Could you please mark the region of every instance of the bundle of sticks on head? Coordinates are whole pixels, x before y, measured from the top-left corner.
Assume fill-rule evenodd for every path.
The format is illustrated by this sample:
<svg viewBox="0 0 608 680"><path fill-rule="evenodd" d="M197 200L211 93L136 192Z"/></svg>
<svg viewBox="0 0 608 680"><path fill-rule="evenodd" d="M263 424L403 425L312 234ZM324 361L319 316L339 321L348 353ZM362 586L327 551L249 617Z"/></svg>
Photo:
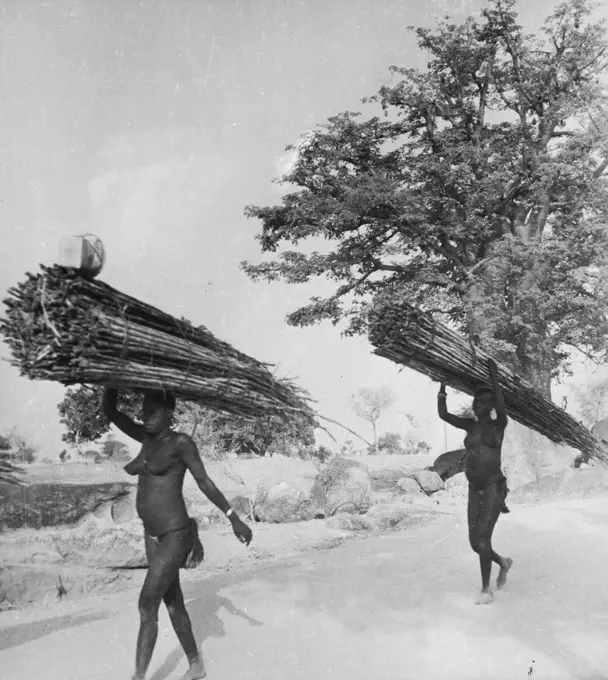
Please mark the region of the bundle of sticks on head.
<svg viewBox="0 0 608 680"><path fill-rule="evenodd" d="M489 355L444 324L435 321L431 314L418 309L405 302L386 299L378 301L370 315L368 333L375 354L417 371L436 381L444 383L460 391L471 395L481 386L491 387L488 363ZM594 435L585 427L504 366L498 365L499 384L503 391L507 413L513 419L545 436L555 443L567 444L587 455L608 463L608 443Z"/></svg>
<svg viewBox="0 0 608 680"><path fill-rule="evenodd" d="M66 385L79 383L108 385L133 391L164 390L173 392L177 398L195 402L212 409L250 418L273 414L288 419L300 415L312 418L314 414L308 395L291 381L275 378L268 365L239 352L227 343L218 339L207 329L176 318L121 292L102 282L81 276L76 271L57 266L47 267L41 265L41 272L35 275L28 273L26 280L9 290L9 296L4 300L6 315L0 322L0 330L11 350L13 363L28 378L58 381Z"/></svg>

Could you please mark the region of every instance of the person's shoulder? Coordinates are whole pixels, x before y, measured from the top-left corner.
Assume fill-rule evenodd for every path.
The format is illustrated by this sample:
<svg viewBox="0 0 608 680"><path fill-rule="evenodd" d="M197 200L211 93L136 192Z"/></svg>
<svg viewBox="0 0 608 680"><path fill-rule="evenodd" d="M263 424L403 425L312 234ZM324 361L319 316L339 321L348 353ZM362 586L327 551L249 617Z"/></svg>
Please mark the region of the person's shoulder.
<svg viewBox="0 0 608 680"><path fill-rule="evenodd" d="M190 435L186 433L177 431L173 433L173 439L176 443L181 444L190 444L194 443Z"/></svg>
<svg viewBox="0 0 608 680"><path fill-rule="evenodd" d="M189 450L196 449L196 445L193 440L191 436L186 433L180 432L175 432L173 436L173 440L177 449L184 450Z"/></svg>

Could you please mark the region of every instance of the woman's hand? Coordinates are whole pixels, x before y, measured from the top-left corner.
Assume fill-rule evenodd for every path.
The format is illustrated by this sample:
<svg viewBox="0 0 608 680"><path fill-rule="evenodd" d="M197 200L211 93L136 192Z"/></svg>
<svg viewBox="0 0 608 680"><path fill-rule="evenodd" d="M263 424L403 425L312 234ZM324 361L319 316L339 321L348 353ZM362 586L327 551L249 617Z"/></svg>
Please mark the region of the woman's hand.
<svg viewBox="0 0 608 680"><path fill-rule="evenodd" d="M235 534L240 541L246 545L249 545L252 539L252 532L250 528L240 519L236 513L233 513L230 518L232 525L233 530Z"/></svg>
<svg viewBox="0 0 608 680"><path fill-rule="evenodd" d="M440 389L438 393L438 396L443 397L447 396L446 393L446 387L445 383L441 383L440 385Z"/></svg>
<svg viewBox="0 0 608 680"><path fill-rule="evenodd" d="M489 359L488 360L489 369L490 371L490 375L493 381L497 380L498 372L497 365L495 361L491 358Z"/></svg>

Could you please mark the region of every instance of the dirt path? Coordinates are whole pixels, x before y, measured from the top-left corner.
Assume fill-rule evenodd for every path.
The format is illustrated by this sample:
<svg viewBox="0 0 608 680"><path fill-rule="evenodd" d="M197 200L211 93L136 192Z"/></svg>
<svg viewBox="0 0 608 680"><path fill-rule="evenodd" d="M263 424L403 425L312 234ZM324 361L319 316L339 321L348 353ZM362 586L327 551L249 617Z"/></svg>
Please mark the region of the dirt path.
<svg viewBox="0 0 608 680"><path fill-rule="evenodd" d="M351 542L329 551L303 556L298 563L186 584L185 590L197 637L202 641L209 680L377 680L441 680L486 678L516 680L608 679L608 594L605 577L608 560L608 497L524 507L513 506L511 514L500 519L494 547L516 560L509 584L492 606L480 607L472 604L479 584L476 558L468 551L464 521L442 516L429 525L390 535ZM112 680L130 677L137 622L136 593L129 592L104 600L98 598L59 606L51 612L9 612L0 616L0 677L4 680ZM165 611L161 611L159 639L149 676L151 680L177 679L186 668Z"/></svg>

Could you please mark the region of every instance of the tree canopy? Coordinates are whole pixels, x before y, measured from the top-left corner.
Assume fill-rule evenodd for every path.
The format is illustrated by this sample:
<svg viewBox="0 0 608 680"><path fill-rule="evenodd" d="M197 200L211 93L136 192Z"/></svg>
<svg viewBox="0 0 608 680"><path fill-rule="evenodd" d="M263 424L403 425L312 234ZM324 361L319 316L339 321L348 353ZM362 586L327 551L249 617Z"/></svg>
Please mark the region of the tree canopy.
<svg viewBox="0 0 608 680"><path fill-rule="evenodd" d="M278 181L290 189L277 206L248 207L245 214L262 222L258 238L262 252L278 255L260 263L242 262L243 268L252 279L301 283L323 276L336 283L335 293L326 298L314 298L288 316L288 324L303 326L325 320L344 324L346 334L365 333L367 312L379 295L402 296L416 306L436 312L549 395L551 379L567 371L572 347L601 360L606 354L607 321L606 252L608 139L607 97L602 80L608 61L605 25L594 21L587 0L571 0L556 7L537 35L527 35L517 21L515 0L492 0L479 17L455 26L447 17L436 29L410 28L429 61L425 70L392 66L394 81L363 102L378 109L378 115L365 120L356 112L342 112L305 135L296 147L293 168ZM311 252L308 241L322 239L326 245Z"/></svg>
<svg viewBox="0 0 608 680"><path fill-rule="evenodd" d="M288 422L275 416L250 420L205 409L197 404L178 400L174 415L175 428L191 435L203 454L217 448L221 452L234 451L238 454L251 454L264 457L267 453L281 453L288 454L301 448L312 449L315 444L314 430L317 425L315 420L298 414ZM64 399L58 404L60 419L66 430L62 436L63 441L78 446L98 440L110 430L111 423L103 414L101 408L103 388L99 386L81 386L67 389ZM142 400L141 394L120 390L118 396L118 408L136 421L140 420Z"/></svg>

